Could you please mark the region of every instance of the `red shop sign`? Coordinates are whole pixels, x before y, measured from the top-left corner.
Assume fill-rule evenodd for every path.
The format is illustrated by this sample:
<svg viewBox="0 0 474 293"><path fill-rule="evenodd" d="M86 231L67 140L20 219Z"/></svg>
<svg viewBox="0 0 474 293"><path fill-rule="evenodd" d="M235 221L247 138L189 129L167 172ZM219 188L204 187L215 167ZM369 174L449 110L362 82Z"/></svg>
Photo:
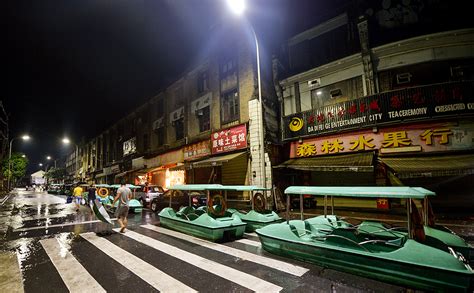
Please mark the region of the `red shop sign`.
<svg viewBox="0 0 474 293"><path fill-rule="evenodd" d="M235 150L247 148L247 134L246 123L238 126L226 129L211 134L212 150L212 154L216 154L223 153Z"/></svg>

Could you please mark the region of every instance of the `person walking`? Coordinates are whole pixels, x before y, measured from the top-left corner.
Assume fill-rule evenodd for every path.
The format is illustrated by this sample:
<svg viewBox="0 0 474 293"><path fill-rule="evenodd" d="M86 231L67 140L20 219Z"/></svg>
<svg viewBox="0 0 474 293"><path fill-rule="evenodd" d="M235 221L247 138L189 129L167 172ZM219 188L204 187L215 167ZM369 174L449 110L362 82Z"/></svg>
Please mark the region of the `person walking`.
<svg viewBox="0 0 474 293"><path fill-rule="evenodd" d="M76 211L79 211L80 205L82 200L82 196L83 190L81 186L79 185L78 185L74 188L73 193L74 198L75 196Z"/></svg>
<svg viewBox="0 0 474 293"><path fill-rule="evenodd" d="M125 229L126 229L128 221L127 218L129 210L129 201L132 194L130 188L126 187L124 183L122 183L120 188L117 190L117 194L114 199L113 205L113 207L118 200L119 202L117 212L118 221L121 227L120 232L124 233Z"/></svg>
<svg viewBox="0 0 474 293"><path fill-rule="evenodd" d="M91 209L92 211L93 203L96 198L96 188L91 184L88 190L88 202Z"/></svg>

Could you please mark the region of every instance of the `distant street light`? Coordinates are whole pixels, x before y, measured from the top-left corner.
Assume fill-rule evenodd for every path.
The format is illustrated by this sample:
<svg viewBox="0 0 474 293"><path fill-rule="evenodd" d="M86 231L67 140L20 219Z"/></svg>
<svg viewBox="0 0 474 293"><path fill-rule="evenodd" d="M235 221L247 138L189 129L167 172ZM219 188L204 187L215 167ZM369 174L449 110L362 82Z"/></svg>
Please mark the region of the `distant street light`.
<svg viewBox="0 0 474 293"><path fill-rule="evenodd" d="M26 155L24 154L20 157L25 158L26 158Z"/></svg>
<svg viewBox="0 0 474 293"><path fill-rule="evenodd" d="M78 146L79 145L75 144L75 168L77 172L78 166ZM66 137L65 136L62 140L63 144L68 145L71 143L70 139Z"/></svg>
<svg viewBox="0 0 474 293"><path fill-rule="evenodd" d="M51 160L51 156L47 156L46 158L47 160Z"/></svg>
<svg viewBox="0 0 474 293"><path fill-rule="evenodd" d="M261 161L260 165L261 169L261 176L262 180L261 183L263 187L266 187L265 161L264 135L263 110L262 90L261 83L261 77L259 49L259 45L256 33L252 25L249 22L249 26L253 34L254 39L256 48L257 75L258 90L259 108L259 112L261 116L259 127L259 135L260 153ZM241 16L245 10L246 6L245 0L227 0L228 7L236 16Z"/></svg>
<svg viewBox="0 0 474 293"><path fill-rule="evenodd" d="M41 167L44 165L41 163L39 163L38 166Z"/></svg>
<svg viewBox="0 0 474 293"><path fill-rule="evenodd" d="M20 137L15 137L10 140L9 147L8 166L8 170L7 187L8 191L10 190L10 186L11 170L11 163L12 145L14 140L19 139L21 138L22 140L27 141L31 139L29 135L26 134Z"/></svg>

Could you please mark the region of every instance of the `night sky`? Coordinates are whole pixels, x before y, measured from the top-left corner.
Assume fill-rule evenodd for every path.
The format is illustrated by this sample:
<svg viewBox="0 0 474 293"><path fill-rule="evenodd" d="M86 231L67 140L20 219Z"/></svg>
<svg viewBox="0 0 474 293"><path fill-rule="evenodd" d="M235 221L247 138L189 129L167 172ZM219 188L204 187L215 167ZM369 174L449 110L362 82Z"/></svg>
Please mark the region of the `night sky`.
<svg viewBox="0 0 474 293"><path fill-rule="evenodd" d="M36 167L39 162L46 163L45 156L50 155L57 158L68 151L59 140L65 135L75 142L93 137L154 95L175 79L192 64L193 60L206 45L208 33L212 27L228 21L237 21L228 11L224 0L163 0L159 1L133 0L24 1L14 0L2 5L3 14L2 21L4 51L2 66L4 73L1 98L10 116L11 137L27 133L34 138L28 143L16 142L13 151L24 151L30 159L30 165ZM268 54L277 52L281 42L289 36L313 25L345 5L346 1L247 0L246 16L255 28Z"/></svg>

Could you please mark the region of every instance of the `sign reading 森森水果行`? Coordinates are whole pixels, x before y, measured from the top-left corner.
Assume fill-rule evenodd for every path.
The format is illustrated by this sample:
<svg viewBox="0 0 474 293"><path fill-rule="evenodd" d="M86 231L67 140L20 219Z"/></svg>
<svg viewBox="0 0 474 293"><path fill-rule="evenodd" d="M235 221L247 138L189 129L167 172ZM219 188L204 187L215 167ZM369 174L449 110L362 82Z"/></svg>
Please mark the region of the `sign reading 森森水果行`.
<svg viewBox="0 0 474 293"><path fill-rule="evenodd" d="M300 142L296 141L291 142L290 149L290 158L312 157L316 156L333 154L361 152L378 150L381 154L409 152L425 152L465 151L474 149L474 123L467 120L461 120L454 123L448 122L438 122L409 124L393 127L382 128L376 134L371 130L361 130L344 134L336 134L324 136L318 136L304 139Z"/></svg>
<svg viewBox="0 0 474 293"><path fill-rule="evenodd" d="M218 154L240 149L243 149L247 147L247 131L246 124L242 124L237 126L215 132L211 134L212 154Z"/></svg>
<svg viewBox="0 0 474 293"><path fill-rule="evenodd" d="M368 128L379 125L389 125L408 120L430 120L441 117L474 114L474 82L457 82L410 88L392 91L338 103L288 116L283 118L284 128L284 139L288 139L307 136L332 133L347 129Z"/></svg>

